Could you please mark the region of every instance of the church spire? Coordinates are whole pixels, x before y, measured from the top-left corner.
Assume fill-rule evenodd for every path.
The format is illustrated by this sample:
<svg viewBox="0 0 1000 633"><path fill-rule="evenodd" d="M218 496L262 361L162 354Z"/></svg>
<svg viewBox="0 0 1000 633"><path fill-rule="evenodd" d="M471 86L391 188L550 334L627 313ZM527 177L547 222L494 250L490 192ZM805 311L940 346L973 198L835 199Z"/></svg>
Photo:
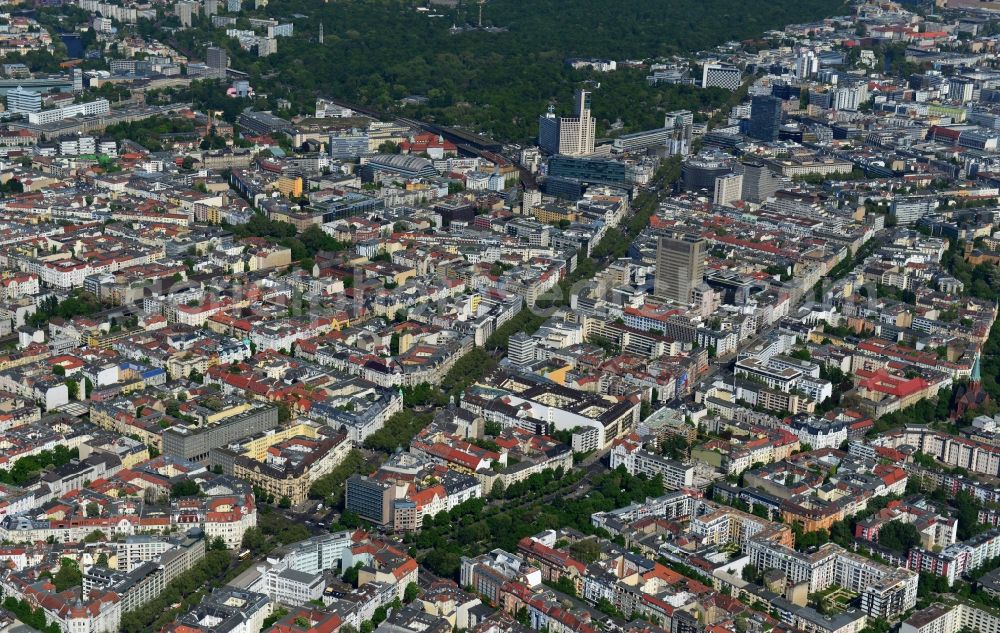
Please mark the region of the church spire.
<svg viewBox="0 0 1000 633"><path fill-rule="evenodd" d="M970 381L976 383L981 382L981 355L977 353L972 369L970 377Z"/></svg>

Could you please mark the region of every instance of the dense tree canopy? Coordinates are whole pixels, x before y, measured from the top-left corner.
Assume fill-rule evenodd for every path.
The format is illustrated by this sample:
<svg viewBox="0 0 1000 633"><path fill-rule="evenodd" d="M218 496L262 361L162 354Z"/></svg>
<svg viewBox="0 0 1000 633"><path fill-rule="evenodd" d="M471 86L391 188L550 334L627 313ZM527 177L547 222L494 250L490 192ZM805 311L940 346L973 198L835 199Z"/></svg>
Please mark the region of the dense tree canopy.
<svg viewBox="0 0 1000 633"><path fill-rule="evenodd" d="M82 572L77 562L69 558L64 557L60 559L59 569L53 577L53 583L57 591L61 592L72 587L78 586L82 584Z"/></svg>
<svg viewBox="0 0 1000 633"><path fill-rule="evenodd" d="M79 452L77 448L70 449L63 445L57 445L51 450L43 450L36 454L18 459L10 470L0 471L0 483L21 485L31 480L42 470L49 466L62 466L79 457Z"/></svg>
<svg viewBox="0 0 1000 633"><path fill-rule="evenodd" d="M366 448L382 451L388 453L394 452L397 448L408 449L411 440L419 431L431 421L433 413L419 414L410 409L404 409L391 417L383 427L365 439L364 444Z"/></svg>
<svg viewBox="0 0 1000 633"><path fill-rule="evenodd" d="M175 498L195 496L199 495L201 493L201 489L195 481L188 479L184 479L173 484L171 488L171 497Z"/></svg>
<svg viewBox="0 0 1000 633"><path fill-rule="evenodd" d="M663 111L719 104L725 93L682 86L647 86L643 69L598 74L570 68L565 61L573 57L643 59L704 49L728 41L759 37L764 31L793 22L803 22L847 11L843 0L775 0L766 3L723 0L626 0L614 4L598 0L540 0L527 8L516 0L493 0L484 7L483 24L507 29L499 32L472 31L450 34L449 27L476 21L476 5L467 2L452 10L436 7L440 19L416 13L411 4L396 0L317 3L305 0L274 0L258 13L284 20L296 13L295 36L281 39L277 53L264 57L242 50L237 41L198 17L193 28L173 33L174 44L198 59L209 41L227 47L236 69L249 72L257 90L277 105L277 98L289 98L295 111L308 112L318 95L337 96L365 106L449 124L462 124L502 139L521 140L535 136L538 117L552 101L560 111L569 111L574 89L590 78L602 84L592 105L602 132L621 115L625 131L661 126ZM424 95L426 103L402 107L399 100L409 95ZM232 118L243 104L223 104L227 118ZM324 44L316 42L320 22L324 27ZM218 101L222 92L203 96Z"/></svg>
<svg viewBox="0 0 1000 633"><path fill-rule="evenodd" d="M881 546L899 553L904 554L911 548L920 544L920 535L916 528L913 524L900 521L891 521L879 529L878 538L878 542Z"/></svg>
<svg viewBox="0 0 1000 633"><path fill-rule="evenodd" d="M495 506L487 507L485 499L472 499L425 522L422 532L411 537L420 554L418 560L436 574L446 577L457 577L461 556L475 555L496 547L516 551L518 539L548 529L571 527L587 534L608 535L592 525L590 518L594 512L606 511L663 494L663 482L661 477L630 476L622 467L614 471L601 473L589 479L590 491L586 496L571 496L569 492L579 488L584 471L576 470L564 473L559 469L534 474L525 481L512 485L505 496L517 501L501 509Z"/></svg>
<svg viewBox="0 0 1000 633"><path fill-rule="evenodd" d="M203 597L209 590L209 583L219 584L231 562L231 554L227 551L211 550L195 565L172 580L158 596L141 607L122 615L119 631L126 633L138 633L142 631L158 631L175 618L179 612L185 611L200 603Z"/></svg>
<svg viewBox="0 0 1000 633"><path fill-rule="evenodd" d="M131 140L153 151L159 151L163 149L161 142L162 135L191 132L194 130L194 123L183 119L171 118L159 116L139 121L119 123L108 127L105 131L105 135L117 141L126 140Z"/></svg>
<svg viewBox="0 0 1000 633"><path fill-rule="evenodd" d="M309 493L310 498L324 500L339 507L343 499L344 485L348 477L356 473L362 473L365 462L363 455L358 450L352 450L339 465L330 472L316 480L310 488Z"/></svg>

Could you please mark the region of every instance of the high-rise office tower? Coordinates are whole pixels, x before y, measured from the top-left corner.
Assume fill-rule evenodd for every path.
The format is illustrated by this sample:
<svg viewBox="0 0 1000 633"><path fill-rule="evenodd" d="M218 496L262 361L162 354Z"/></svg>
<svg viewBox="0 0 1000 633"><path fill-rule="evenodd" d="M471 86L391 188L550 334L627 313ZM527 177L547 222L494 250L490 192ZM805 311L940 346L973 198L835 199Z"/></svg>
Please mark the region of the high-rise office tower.
<svg viewBox="0 0 1000 633"><path fill-rule="evenodd" d="M973 100L975 84L971 80L967 80L955 78L950 78L949 83L948 98L962 103L966 103Z"/></svg>
<svg viewBox="0 0 1000 633"><path fill-rule="evenodd" d="M746 160L735 165L734 171L742 176L742 199L753 202L761 202L774 195L783 184L782 177L775 173L764 162L753 160Z"/></svg>
<svg viewBox="0 0 1000 633"><path fill-rule="evenodd" d="M776 97L768 95L768 96L754 96L751 105L751 114L748 134L752 138L764 141L774 141L778 139L782 113L782 100Z"/></svg>
<svg viewBox="0 0 1000 633"><path fill-rule="evenodd" d="M819 59L815 52L810 50L807 50L802 52L795 62L795 68L794 73L797 78L802 79L808 78L816 74L819 69Z"/></svg>
<svg viewBox="0 0 1000 633"><path fill-rule="evenodd" d="M535 361L535 352L537 345L537 341L532 337L523 333L518 333L513 335L509 339L508 352L508 356L511 362L517 366L525 366Z"/></svg>
<svg viewBox="0 0 1000 633"><path fill-rule="evenodd" d="M853 85L843 86L831 91L831 100L830 107L837 110L856 111L868 100L868 86L866 82L862 82ZM968 83L968 98L962 101L967 101L972 99L972 91L973 83Z"/></svg>
<svg viewBox="0 0 1000 633"><path fill-rule="evenodd" d="M722 176L716 178L714 191L713 204L721 206L732 206L733 203L741 199L743 182L743 175L733 173Z"/></svg>
<svg viewBox="0 0 1000 633"><path fill-rule="evenodd" d="M556 116L554 106L550 104L545 114L539 117L539 122L538 143L542 150L551 154L559 154L559 136L560 118Z"/></svg>
<svg viewBox="0 0 1000 633"><path fill-rule="evenodd" d="M573 117L557 117L554 112L554 108L550 107L547 113L539 118L539 146L548 153L575 156L588 155L594 152L596 120L591 114L591 92L579 89L575 97Z"/></svg>
<svg viewBox="0 0 1000 633"><path fill-rule="evenodd" d="M707 242L696 234L674 233L660 237L657 245L656 266L654 284L654 298L676 301L685 304L690 303L693 291L703 280Z"/></svg>
<svg viewBox="0 0 1000 633"><path fill-rule="evenodd" d="M542 204L542 196L540 190L533 188L528 188L523 191L522 198L522 214L527 215L531 215L533 208Z"/></svg>
<svg viewBox="0 0 1000 633"><path fill-rule="evenodd" d="M180 23L182 27L188 27L192 26L193 16L196 15L200 7L199 3L188 1L183 1L175 4L175 13L179 18Z"/></svg>
<svg viewBox="0 0 1000 633"><path fill-rule="evenodd" d="M224 49L217 47L208 47L206 55L206 64L212 72L213 76L220 78L225 78L227 69L229 64L228 55Z"/></svg>

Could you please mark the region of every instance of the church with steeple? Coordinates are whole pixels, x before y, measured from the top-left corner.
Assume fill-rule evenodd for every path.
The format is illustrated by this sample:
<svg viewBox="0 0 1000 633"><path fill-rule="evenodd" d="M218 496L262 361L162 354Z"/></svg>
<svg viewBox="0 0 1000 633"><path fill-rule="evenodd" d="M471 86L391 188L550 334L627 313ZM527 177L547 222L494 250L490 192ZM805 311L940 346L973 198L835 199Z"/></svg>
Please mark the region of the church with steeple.
<svg viewBox="0 0 1000 633"><path fill-rule="evenodd" d="M989 395L982 389L981 364L981 356L977 354L971 371L969 384L965 385L959 385L953 390L950 419L955 420L961 419L967 411L976 410L989 400Z"/></svg>

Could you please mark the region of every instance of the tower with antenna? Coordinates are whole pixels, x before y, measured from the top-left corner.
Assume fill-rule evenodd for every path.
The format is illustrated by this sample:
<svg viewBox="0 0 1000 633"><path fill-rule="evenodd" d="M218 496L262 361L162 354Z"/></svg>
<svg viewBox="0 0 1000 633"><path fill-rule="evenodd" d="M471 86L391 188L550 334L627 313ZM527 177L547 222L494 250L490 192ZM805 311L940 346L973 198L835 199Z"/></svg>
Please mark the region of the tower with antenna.
<svg viewBox="0 0 1000 633"><path fill-rule="evenodd" d="M478 0L478 27L482 29L482 18L483 6L486 0Z"/></svg>
<svg viewBox="0 0 1000 633"><path fill-rule="evenodd" d="M318 38L318 43L322 45L324 42L324 29L322 21L319 25Z"/></svg>

